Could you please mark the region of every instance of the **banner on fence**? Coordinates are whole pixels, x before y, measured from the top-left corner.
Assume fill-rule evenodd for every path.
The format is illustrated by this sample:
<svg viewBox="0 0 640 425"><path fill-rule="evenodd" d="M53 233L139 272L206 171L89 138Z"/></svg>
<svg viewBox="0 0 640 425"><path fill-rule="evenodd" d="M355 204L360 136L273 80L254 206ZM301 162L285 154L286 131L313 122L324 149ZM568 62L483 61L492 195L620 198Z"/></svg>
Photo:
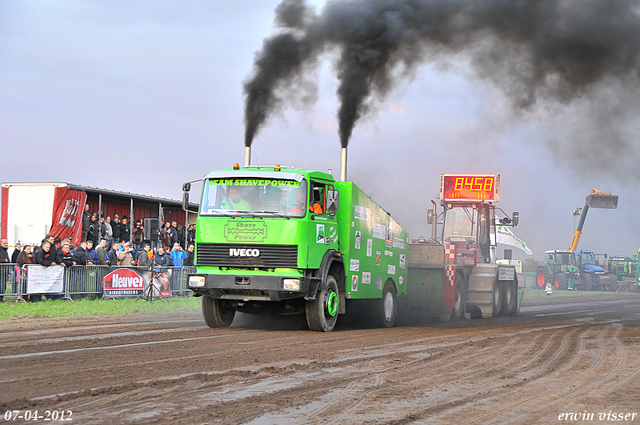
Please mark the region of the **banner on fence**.
<svg viewBox="0 0 640 425"><path fill-rule="evenodd" d="M65 268L59 265L47 267L37 265L33 265L28 267L27 286L27 294L63 293L64 291L63 281Z"/></svg>
<svg viewBox="0 0 640 425"><path fill-rule="evenodd" d="M170 288L171 281L172 269L155 272L134 270L125 268L120 268L111 272L104 277L103 290L106 297L136 297L141 295L148 286L151 279L154 289L153 295L157 297L159 293L166 297L172 296L172 292Z"/></svg>
<svg viewBox="0 0 640 425"><path fill-rule="evenodd" d="M104 277L103 290L105 296L112 297L120 297L137 296L141 295L146 285L145 279L133 270L125 268L120 268L111 272Z"/></svg>

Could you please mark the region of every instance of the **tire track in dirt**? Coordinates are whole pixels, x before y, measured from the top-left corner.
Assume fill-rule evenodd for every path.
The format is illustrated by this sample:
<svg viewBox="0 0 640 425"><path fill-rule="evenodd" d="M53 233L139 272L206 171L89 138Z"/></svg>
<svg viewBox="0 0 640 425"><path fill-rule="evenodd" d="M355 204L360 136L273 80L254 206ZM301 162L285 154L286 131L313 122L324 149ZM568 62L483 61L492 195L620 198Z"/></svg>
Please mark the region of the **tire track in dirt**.
<svg viewBox="0 0 640 425"><path fill-rule="evenodd" d="M449 391L444 401L432 403L424 402L429 406L418 410L411 411L399 418L387 422L391 424L403 424L423 420L429 416L429 420L444 423L484 423L476 417L464 422L458 419L447 419L447 415L458 416L460 409L464 408L465 412L473 411L473 403L489 400L498 392L507 388L511 391L521 391L521 387L528 385L537 377L544 377L549 373L549 369L559 367L558 363L562 364L563 356L570 351L572 345L570 336L577 329L566 329L565 334L550 358L544 361L533 370L528 371L529 377L517 378L508 383L502 382L492 384L488 381L483 381L483 389L479 391L471 385L458 386L458 396L451 396ZM544 344L532 355L538 358L543 356L554 344ZM518 369L519 365L515 365L512 371L502 371L495 376L499 379L500 375L511 373ZM497 370L502 364L498 364L492 369ZM496 409L490 409L493 415Z"/></svg>
<svg viewBox="0 0 640 425"><path fill-rule="evenodd" d="M591 363L589 367L582 371L569 382L564 381L558 382L551 386L547 385L533 394L522 398L522 389L517 395L511 394L515 398L520 398L516 402L505 405L501 400L509 398L508 394L500 396L500 400L495 400L498 407L490 412L472 417L460 423L488 423L500 413L508 412L513 413L511 417L500 421L499 424L519 423L531 416L535 416L540 411L548 410L554 405L560 403L568 397L573 397L589 390L594 383L590 382L585 383L584 377L591 375L600 369L605 361L607 352L606 343L604 336L611 328L607 327L596 334L596 343L598 348L596 361ZM589 330L580 335L576 355L555 373L559 381L561 374L569 373L581 358L585 351L585 340L588 334L595 332ZM615 375L621 362L617 360L616 366L602 376L595 384L608 381ZM543 395L552 398L552 401L542 404L536 402L532 405L522 406L527 402L540 399ZM527 411L513 416L515 408ZM536 381L545 378L544 376L536 379ZM617 331L612 338L617 338ZM532 381L529 385L536 382Z"/></svg>
<svg viewBox="0 0 640 425"><path fill-rule="evenodd" d="M354 414L358 413L356 408L364 404L368 406L375 403L376 393L380 392L384 394L380 397L383 401L388 393L393 393L395 387L400 386L404 392L411 389L411 385L422 388L418 383L437 377L444 379L448 382L463 380L485 372L483 369L467 373L466 375L453 380L444 372L459 363L466 363L470 359L460 356L462 352L458 351L452 353L441 360L458 357L457 361L445 363L439 371L434 364L427 364L418 369L405 368L405 372L396 371L387 378L386 376L382 379L400 383L385 387L368 385L364 382L357 386L351 386L351 400L344 401L345 394L341 393L330 401L323 398L321 412L333 410L342 412L330 418L333 423L350 423ZM472 365L476 366L485 363L498 356L516 343L516 339L511 339L507 344L500 347L490 347L482 350L474 355L480 359ZM318 408L313 408L305 416L295 415L290 410L279 415L272 413L268 415L267 421L273 421L279 423L284 420L306 423L312 417L318 413ZM522 349L513 355L507 362L514 362L534 346L538 336L534 336L534 340L525 345ZM390 369L376 371L378 377L382 375ZM402 378L413 375L420 378L406 380ZM423 369L428 369L431 373L420 376ZM303 407L297 406L294 412L304 411ZM486 356L486 351L494 351L490 356ZM374 399L373 403L364 399ZM313 401L314 406L318 401Z"/></svg>

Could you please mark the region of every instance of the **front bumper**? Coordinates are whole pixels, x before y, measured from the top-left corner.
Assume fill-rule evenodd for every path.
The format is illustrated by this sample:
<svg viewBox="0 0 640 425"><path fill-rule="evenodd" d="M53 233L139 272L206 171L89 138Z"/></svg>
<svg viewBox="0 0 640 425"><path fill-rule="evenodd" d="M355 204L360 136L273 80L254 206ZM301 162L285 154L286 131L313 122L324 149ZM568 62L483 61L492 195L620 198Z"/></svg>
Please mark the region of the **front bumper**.
<svg viewBox="0 0 640 425"><path fill-rule="evenodd" d="M252 275L244 276L234 275L194 274L189 276L188 286L197 296L208 295L217 299L244 301L278 301L302 298L310 300L315 299L315 295L320 279L309 277L273 276L256 276ZM291 289L285 288L284 281L299 278L299 288ZM204 286L192 286L191 276L204 277Z"/></svg>

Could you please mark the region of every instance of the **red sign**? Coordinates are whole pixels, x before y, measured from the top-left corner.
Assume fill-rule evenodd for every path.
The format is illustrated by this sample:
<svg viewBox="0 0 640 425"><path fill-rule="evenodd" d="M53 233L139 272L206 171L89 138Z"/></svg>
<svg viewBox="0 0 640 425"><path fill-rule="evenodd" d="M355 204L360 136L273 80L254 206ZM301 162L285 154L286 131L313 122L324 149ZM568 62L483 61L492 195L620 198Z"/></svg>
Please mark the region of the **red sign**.
<svg viewBox="0 0 640 425"><path fill-rule="evenodd" d="M121 268L111 272L104 277L104 294L108 296L116 296L139 295L144 289L146 280L133 270Z"/></svg>
<svg viewBox="0 0 640 425"><path fill-rule="evenodd" d="M446 201L499 202L499 175L465 175L441 174L441 181L440 199Z"/></svg>
<svg viewBox="0 0 640 425"><path fill-rule="evenodd" d="M78 244L81 242L82 222L82 214L87 196L84 191L71 190L67 187L59 187L55 189L52 222L50 233L56 237L61 239L69 238L73 244Z"/></svg>

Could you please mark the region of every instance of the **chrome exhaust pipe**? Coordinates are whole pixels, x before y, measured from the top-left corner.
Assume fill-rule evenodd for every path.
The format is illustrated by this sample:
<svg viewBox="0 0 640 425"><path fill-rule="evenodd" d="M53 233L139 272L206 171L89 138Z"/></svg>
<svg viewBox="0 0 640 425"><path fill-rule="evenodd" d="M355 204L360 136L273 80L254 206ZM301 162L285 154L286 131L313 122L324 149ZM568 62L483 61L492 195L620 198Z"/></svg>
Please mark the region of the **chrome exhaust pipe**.
<svg viewBox="0 0 640 425"><path fill-rule="evenodd" d="M244 165L245 167L249 167L250 166L251 148L250 146L245 146L245 158Z"/></svg>
<svg viewBox="0 0 640 425"><path fill-rule="evenodd" d="M341 150L341 173L340 177L341 181L346 181L347 177L347 149L348 148L344 147Z"/></svg>

